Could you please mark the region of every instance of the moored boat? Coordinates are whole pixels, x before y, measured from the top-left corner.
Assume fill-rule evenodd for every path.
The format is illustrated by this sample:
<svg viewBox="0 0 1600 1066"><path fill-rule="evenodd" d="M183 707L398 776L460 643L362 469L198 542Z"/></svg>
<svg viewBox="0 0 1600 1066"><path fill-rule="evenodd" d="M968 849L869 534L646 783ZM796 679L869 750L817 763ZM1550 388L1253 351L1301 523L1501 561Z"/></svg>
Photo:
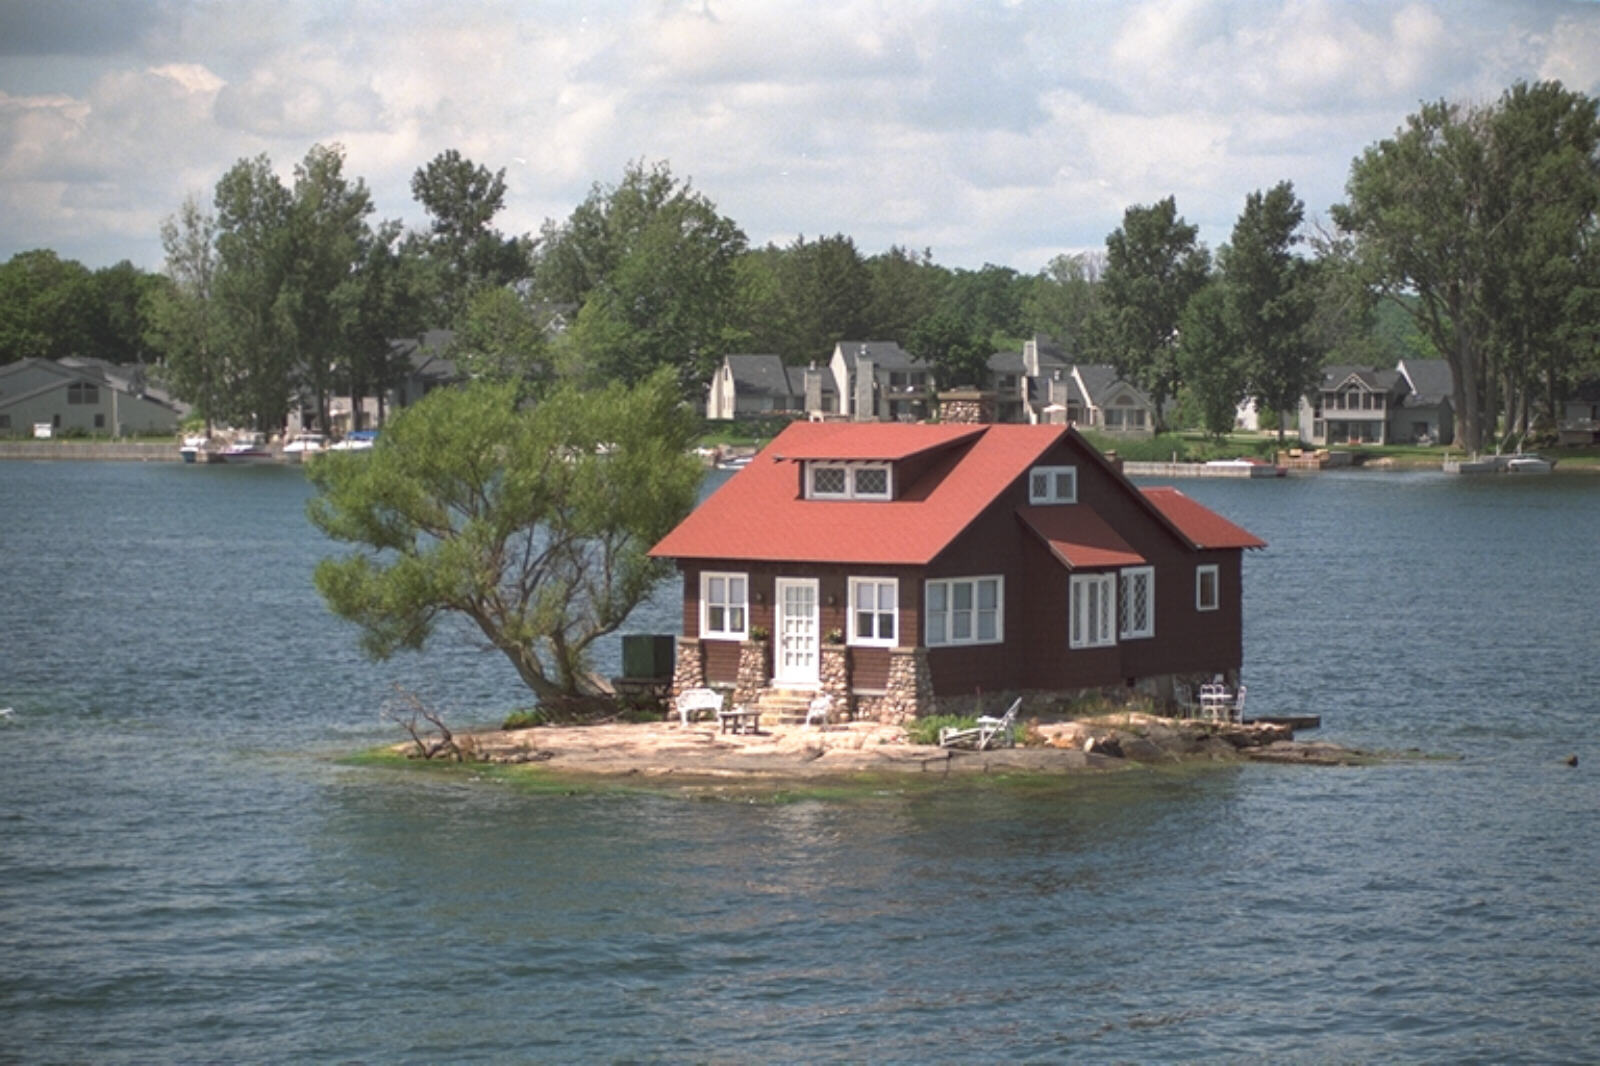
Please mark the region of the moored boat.
<svg viewBox="0 0 1600 1066"><path fill-rule="evenodd" d="M1505 468L1508 473L1529 474L1549 474L1553 469L1556 461L1547 459L1535 454L1519 454L1508 457L1505 462Z"/></svg>
<svg viewBox="0 0 1600 1066"><path fill-rule="evenodd" d="M210 439L204 435L191 435L183 438L180 448L180 455L183 462L188 463L195 463L205 451Z"/></svg>
<svg viewBox="0 0 1600 1066"><path fill-rule="evenodd" d="M282 448L283 457L289 462L302 462L326 450L328 446L324 435L316 432L302 432L296 434Z"/></svg>
<svg viewBox="0 0 1600 1066"><path fill-rule="evenodd" d="M240 435L217 454L222 462L230 464L253 464L271 462L274 457L267 445L265 434L257 432Z"/></svg>
<svg viewBox="0 0 1600 1066"><path fill-rule="evenodd" d="M343 439L328 446L328 451L360 451L369 450L375 445L378 434L378 430L354 430Z"/></svg>

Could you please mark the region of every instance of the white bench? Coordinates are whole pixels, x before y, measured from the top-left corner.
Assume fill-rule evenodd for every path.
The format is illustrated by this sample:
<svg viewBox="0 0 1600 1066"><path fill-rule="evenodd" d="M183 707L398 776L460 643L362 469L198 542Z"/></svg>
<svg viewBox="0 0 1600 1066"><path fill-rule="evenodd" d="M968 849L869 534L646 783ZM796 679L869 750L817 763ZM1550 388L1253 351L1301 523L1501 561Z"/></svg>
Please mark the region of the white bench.
<svg viewBox="0 0 1600 1066"><path fill-rule="evenodd" d="M676 697L675 706L680 716L681 724L686 728L695 714L703 711L717 714L722 711L723 699L721 694L712 689L704 687L697 687L684 690Z"/></svg>

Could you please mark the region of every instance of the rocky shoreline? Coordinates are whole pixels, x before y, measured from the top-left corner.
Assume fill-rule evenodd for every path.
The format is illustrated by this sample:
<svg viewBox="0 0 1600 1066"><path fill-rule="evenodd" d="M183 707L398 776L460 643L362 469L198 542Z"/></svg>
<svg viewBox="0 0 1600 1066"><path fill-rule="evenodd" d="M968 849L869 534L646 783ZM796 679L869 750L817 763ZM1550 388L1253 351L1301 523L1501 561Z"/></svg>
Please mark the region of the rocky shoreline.
<svg viewBox="0 0 1600 1066"><path fill-rule="evenodd" d="M1372 762L1377 756L1328 743L1295 741L1288 727L1269 724L1226 724L1125 713L1092 719L1028 724L1026 744L981 752L910 743L903 728L863 722L821 728L777 724L749 734L721 733L715 722L622 723L487 731L454 736L467 762L535 766L550 772L669 780L806 781L886 773L923 775L1104 773L1143 767L1254 761L1323 765L1354 765ZM394 754L416 756L416 746L409 742L392 747Z"/></svg>

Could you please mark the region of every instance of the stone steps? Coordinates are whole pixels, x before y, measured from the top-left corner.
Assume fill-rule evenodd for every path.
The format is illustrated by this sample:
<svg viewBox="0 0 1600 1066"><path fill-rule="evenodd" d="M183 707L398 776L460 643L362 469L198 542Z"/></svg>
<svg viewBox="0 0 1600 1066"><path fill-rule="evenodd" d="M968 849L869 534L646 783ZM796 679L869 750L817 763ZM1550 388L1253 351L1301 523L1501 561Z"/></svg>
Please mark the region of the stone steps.
<svg viewBox="0 0 1600 1066"><path fill-rule="evenodd" d="M791 723L804 722L811 701L817 694L814 690L762 689L751 709L759 710L764 716L770 715L780 722Z"/></svg>

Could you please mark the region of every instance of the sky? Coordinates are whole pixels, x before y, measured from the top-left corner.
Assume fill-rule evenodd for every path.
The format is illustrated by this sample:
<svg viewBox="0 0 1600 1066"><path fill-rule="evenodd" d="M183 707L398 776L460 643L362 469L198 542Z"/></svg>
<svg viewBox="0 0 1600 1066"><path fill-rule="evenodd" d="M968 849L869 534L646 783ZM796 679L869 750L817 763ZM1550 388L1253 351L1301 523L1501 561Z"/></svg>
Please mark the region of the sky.
<svg viewBox="0 0 1600 1066"><path fill-rule="evenodd" d="M938 264L974 269L991 262L1032 274L1057 255L1101 248L1127 208L1171 196L1211 249L1225 243L1248 193L1290 180L1315 221L1341 200L1352 159L1396 130L1426 100L1490 104L1513 82L1557 79L1569 88L1600 97L1600 4L1577 0L1358 0L961 2L937 0L610 0L502 3L485 0L0 0L0 258L43 247L95 269L126 259L145 269L161 269L160 224L192 193L209 205L218 178L238 160L265 153L285 182L313 144L343 145L347 174L367 182L379 217L426 223L410 192L411 174L447 148L506 175L507 205L496 221L504 233L536 233L546 218L564 219L596 183L615 184L630 161L665 161L742 227L753 245L845 233L866 256L897 246L931 250Z"/></svg>

